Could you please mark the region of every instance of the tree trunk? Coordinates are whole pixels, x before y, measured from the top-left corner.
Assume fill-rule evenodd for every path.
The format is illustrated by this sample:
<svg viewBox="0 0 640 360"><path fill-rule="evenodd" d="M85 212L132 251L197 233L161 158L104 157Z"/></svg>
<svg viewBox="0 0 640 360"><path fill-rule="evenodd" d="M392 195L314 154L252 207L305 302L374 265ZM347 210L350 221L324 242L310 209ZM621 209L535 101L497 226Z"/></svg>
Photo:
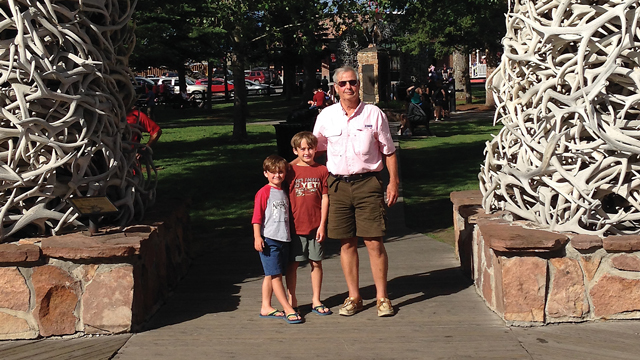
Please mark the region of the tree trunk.
<svg viewBox="0 0 640 360"><path fill-rule="evenodd" d="M485 85L486 93L486 97L485 104L486 106L495 107L495 100L493 96L493 92L489 88L492 84L492 80L489 76L497 69L499 58L496 53L492 52L487 52L487 72L486 77L487 81Z"/></svg>
<svg viewBox="0 0 640 360"><path fill-rule="evenodd" d="M295 57L293 56L288 56L283 59L283 77L284 79L283 90L286 95L286 99L287 101L291 100L292 96L298 94L298 89L296 79Z"/></svg>
<svg viewBox="0 0 640 360"><path fill-rule="evenodd" d="M318 67L318 62L314 54L307 54L304 58L304 81L303 102L313 99L313 91L317 86L316 71Z"/></svg>
<svg viewBox="0 0 640 360"><path fill-rule="evenodd" d="M207 66L207 84L210 84L207 86L206 95L206 107L208 110L212 110L212 96L211 87L213 76L213 65L212 67L213 62L209 59Z"/></svg>
<svg viewBox="0 0 640 360"><path fill-rule="evenodd" d="M237 141L243 141L247 139L246 123L247 113L247 101L246 88L244 80L244 55L240 52L235 52L231 57L231 69L233 73L234 87L234 121L232 138Z"/></svg>
<svg viewBox="0 0 640 360"><path fill-rule="evenodd" d="M497 68L487 66L486 78L487 80L485 86L486 95L485 96L485 105L491 107L495 107L495 100L493 96L493 93L490 88L491 85L490 80L490 76L496 69Z"/></svg>
<svg viewBox="0 0 640 360"><path fill-rule="evenodd" d="M186 92L186 70L184 65L182 65L177 68L179 79L178 78L180 93L185 92Z"/></svg>
<svg viewBox="0 0 640 360"><path fill-rule="evenodd" d="M453 54L453 62L455 85L456 89L460 89L464 91L460 92L456 92L456 100L464 100L468 104L472 103L471 92L471 87L469 71L468 56L465 52L455 51Z"/></svg>

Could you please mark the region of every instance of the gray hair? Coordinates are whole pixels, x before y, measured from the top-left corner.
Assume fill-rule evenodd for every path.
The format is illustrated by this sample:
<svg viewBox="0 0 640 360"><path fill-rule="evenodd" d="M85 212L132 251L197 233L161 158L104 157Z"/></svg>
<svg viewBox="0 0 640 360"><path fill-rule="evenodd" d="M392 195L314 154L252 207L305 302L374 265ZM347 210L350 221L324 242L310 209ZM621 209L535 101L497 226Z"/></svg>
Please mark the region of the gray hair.
<svg viewBox="0 0 640 360"><path fill-rule="evenodd" d="M344 66L339 68L335 69L333 77L334 78L334 82L337 81L342 73L351 72L355 73L356 79L359 83L359 77L358 73L356 69L350 66Z"/></svg>

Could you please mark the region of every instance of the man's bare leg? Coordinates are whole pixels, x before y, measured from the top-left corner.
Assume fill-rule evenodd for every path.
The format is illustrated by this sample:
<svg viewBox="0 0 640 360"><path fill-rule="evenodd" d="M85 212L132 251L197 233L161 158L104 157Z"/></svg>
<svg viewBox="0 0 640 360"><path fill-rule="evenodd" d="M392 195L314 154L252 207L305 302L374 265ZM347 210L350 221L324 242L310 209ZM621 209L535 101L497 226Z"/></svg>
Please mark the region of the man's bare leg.
<svg viewBox="0 0 640 360"><path fill-rule="evenodd" d="M374 283L376 288L376 296L378 299L383 298L388 298L387 288L388 258L382 237L375 238L363 238L368 251Z"/></svg>
<svg viewBox="0 0 640 360"><path fill-rule="evenodd" d="M359 288L359 259L357 249L357 237L346 239L341 239L341 250L340 254L341 264L347 285L349 294L349 297L360 299Z"/></svg>

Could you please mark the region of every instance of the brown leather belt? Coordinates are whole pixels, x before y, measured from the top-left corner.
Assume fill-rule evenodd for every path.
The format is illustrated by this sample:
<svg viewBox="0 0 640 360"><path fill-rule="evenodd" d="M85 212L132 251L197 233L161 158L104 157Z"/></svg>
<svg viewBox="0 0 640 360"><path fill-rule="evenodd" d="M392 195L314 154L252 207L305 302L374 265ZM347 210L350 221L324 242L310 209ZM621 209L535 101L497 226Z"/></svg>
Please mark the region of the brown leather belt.
<svg viewBox="0 0 640 360"><path fill-rule="evenodd" d="M378 176L379 172L368 172L366 173L355 174L349 175L339 175L329 174L332 176L336 179L342 181L346 182L348 183L353 182L367 178L374 176Z"/></svg>

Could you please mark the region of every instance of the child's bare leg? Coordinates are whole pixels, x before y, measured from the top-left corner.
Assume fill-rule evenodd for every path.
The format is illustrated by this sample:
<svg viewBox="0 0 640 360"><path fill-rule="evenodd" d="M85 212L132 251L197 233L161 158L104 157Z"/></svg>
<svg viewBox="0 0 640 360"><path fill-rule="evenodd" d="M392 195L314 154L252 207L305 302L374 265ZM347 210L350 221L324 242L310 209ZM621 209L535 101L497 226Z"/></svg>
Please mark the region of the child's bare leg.
<svg viewBox="0 0 640 360"><path fill-rule="evenodd" d="M287 294L290 305L294 308L298 307L296 294L297 278L297 270L300 262L290 262L287 267L286 280Z"/></svg>
<svg viewBox="0 0 640 360"><path fill-rule="evenodd" d="M262 302L261 309L260 313L263 315L267 315L275 310L272 306L271 302L273 290L272 287L272 276L265 276L263 281L262 288Z"/></svg>
<svg viewBox="0 0 640 360"><path fill-rule="evenodd" d="M287 300L286 294L281 274L271 276L271 281L273 292L283 308L286 315L295 313L293 308ZM288 320L294 320L292 317Z"/></svg>
<svg viewBox="0 0 640 360"><path fill-rule="evenodd" d="M316 306L322 305L320 297L323 275L322 261L318 261L308 260L311 268L312 293L312 305L315 309ZM327 312L330 310L326 309L326 310L320 312Z"/></svg>

